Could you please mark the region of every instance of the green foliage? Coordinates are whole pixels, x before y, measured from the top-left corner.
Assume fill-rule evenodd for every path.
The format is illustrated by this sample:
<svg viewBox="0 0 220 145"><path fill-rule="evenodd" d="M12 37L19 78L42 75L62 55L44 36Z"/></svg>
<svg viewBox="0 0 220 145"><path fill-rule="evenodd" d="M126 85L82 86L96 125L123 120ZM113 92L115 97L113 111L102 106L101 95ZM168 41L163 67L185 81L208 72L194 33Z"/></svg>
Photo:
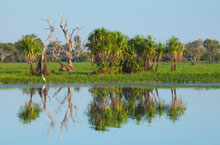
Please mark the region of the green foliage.
<svg viewBox="0 0 220 145"><path fill-rule="evenodd" d="M187 60L188 59L192 62L193 66L200 58L204 52L203 47L203 41L201 40L195 40L195 41L187 43L185 46Z"/></svg>
<svg viewBox="0 0 220 145"><path fill-rule="evenodd" d="M30 106L27 102L22 108L21 106L20 112L19 110L18 116L23 122L24 124L29 123L30 123L35 120L40 116L40 113L42 110L38 104L34 103L30 104Z"/></svg>
<svg viewBox="0 0 220 145"><path fill-rule="evenodd" d="M210 63L212 63L214 57L218 54L220 50L220 46L219 41L210 39L206 39L204 42L203 46L204 44L204 46L207 50L208 55Z"/></svg>
<svg viewBox="0 0 220 145"><path fill-rule="evenodd" d="M33 77L28 73L29 67L24 63L0 63L0 84L38 84L45 83L49 84L60 83L86 83L99 84L114 83L121 84L126 83L124 84L151 83L179 83L183 84L188 83L220 83L220 64L209 64L206 62L198 62L196 66L192 66L190 62L184 62L177 64L178 70L175 72L170 72L170 67L169 63L162 63L159 67L159 72L144 72L129 74L120 74L98 75L93 75L92 72L93 70L92 63L86 62L81 62L79 63L73 63L76 69L76 72L60 72L56 71L49 76L46 77L47 82L43 82L42 77L35 76ZM60 66L58 63L49 63L48 66L50 70L58 70Z"/></svg>
<svg viewBox="0 0 220 145"><path fill-rule="evenodd" d="M40 55L41 55L42 49L42 44L41 40L34 35L33 34L31 35L27 35L22 37L22 39L17 42L18 49L19 48L23 50L24 50L25 54L25 56L27 60L32 62L33 61Z"/></svg>
<svg viewBox="0 0 220 145"><path fill-rule="evenodd" d="M87 115L88 115L90 124L93 125L96 130L102 131L106 131L110 127L114 127L119 128L124 123L126 123L128 118L135 119L138 125L139 124L144 121L147 121L150 125L157 116L169 116L170 119L175 122L178 119L184 114L186 108L181 98L179 100L175 90L175 98L173 102L167 104L163 104L159 96L158 91L156 97L154 91L157 91L157 89L153 90L154 89L140 88L132 88L126 87L122 88L118 88L110 87L112 88L100 87L95 87L91 89L93 100L89 105Z"/></svg>
<svg viewBox="0 0 220 145"><path fill-rule="evenodd" d="M0 54L1 62L4 62L5 58L10 57L12 55L14 55L12 54L16 52L15 45L12 43L0 43Z"/></svg>
<svg viewBox="0 0 220 145"><path fill-rule="evenodd" d="M98 73L121 72L122 72L123 63L124 57L125 59L125 54L127 50L127 37L117 31L109 31L104 28L100 28L102 29L95 29L90 35L88 39L88 43L87 45L91 53L94 64L95 70Z"/></svg>

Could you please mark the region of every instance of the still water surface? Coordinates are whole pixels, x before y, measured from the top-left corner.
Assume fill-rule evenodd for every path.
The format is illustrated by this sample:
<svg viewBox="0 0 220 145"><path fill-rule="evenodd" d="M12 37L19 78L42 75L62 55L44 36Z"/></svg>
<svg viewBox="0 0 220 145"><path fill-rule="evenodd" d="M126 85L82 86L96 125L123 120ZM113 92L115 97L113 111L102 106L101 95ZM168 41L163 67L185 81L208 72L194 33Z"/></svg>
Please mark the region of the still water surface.
<svg viewBox="0 0 220 145"><path fill-rule="evenodd" d="M184 145L188 144L199 145L220 145L220 89L190 88L169 88L135 87L128 87L80 86L75 85L63 86L31 86L11 88L11 87L0 86L0 144L5 145L37 145L41 144L66 145L74 144L81 145L132 145L137 144L172 145Z"/></svg>

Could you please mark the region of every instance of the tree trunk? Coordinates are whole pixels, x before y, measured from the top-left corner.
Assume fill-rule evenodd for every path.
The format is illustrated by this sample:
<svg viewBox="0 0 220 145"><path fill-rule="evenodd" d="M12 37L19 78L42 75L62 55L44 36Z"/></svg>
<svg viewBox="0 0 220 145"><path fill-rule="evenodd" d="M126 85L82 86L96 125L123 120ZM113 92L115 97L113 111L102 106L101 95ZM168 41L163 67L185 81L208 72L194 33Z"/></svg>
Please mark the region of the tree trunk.
<svg viewBox="0 0 220 145"><path fill-rule="evenodd" d="M60 71L64 72L65 71L71 71L69 68L69 67L62 63L58 57L57 58L55 54L54 57L57 61L58 61L61 66L59 70Z"/></svg>
<svg viewBox="0 0 220 145"><path fill-rule="evenodd" d="M152 64L149 69L149 71L153 71L153 67L155 63L155 60L157 59L154 59Z"/></svg>
<svg viewBox="0 0 220 145"><path fill-rule="evenodd" d="M147 60L148 62L147 58L145 58L144 63L144 68L147 72Z"/></svg>
<svg viewBox="0 0 220 145"><path fill-rule="evenodd" d="M46 51L44 54L44 62L43 75L45 76L49 75L48 66L47 68L47 64Z"/></svg>
<svg viewBox="0 0 220 145"><path fill-rule="evenodd" d="M71 71L74 71L75 70L72 64L71 58L69 58L68 61L68 66L70 67Z"/></svg>
<svg viewBox="0 0 220 145"><path fill-rule="evenodd" d="M176 68L177 60L175 56L174 61L174 71L176 71Z"/></svg>
<svg viewBox="0 0 220 145"><path fill-rule="evenodd" d="M174 68L174 54L172 54L172 58L171 62L172 60L171 65L171 72L173 72Z"/></svg>
<svg viewBox="0 0 220 145"><path fill-rule="evenodd" d="M34 75L33 64L32 66L32 61L30 61L30 69L32 76Z"/></svg>
<svg viewBox="0 0 220 145"><path fill-rule="evenodd" d="M158 72L158 68L160 59L160 57L159 55L157 59L156 70L154 71Z"/></svg>
<svg viewBox="0 0 220 145"><path fill-rule="evenodd" d="M3 56L1 56L1 62L4 62L5 57Z"/></svg>
<svg viewBox="0 0 220 145"><path fill-rule="evenodd" d="M192 61L192 65L195 65L196 61L197 61L196 58L193 58Z"/></svg>
<svg viewBox="0 0 220 145"><path fill-rule="evenodd" d="M211 65L212 63L212 56L209 56L209 59Z"/></svg>

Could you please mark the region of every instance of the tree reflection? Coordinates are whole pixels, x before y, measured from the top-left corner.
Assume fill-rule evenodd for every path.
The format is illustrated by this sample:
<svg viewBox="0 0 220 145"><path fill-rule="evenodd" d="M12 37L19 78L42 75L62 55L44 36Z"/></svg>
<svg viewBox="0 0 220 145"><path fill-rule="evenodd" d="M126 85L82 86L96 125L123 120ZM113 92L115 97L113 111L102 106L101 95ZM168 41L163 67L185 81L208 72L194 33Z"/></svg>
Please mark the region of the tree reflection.
<svg viewBox="0 0 220 145"><path fill-rule="evenodd" d="M178 98L176 93L176 89L171 89L172 98L172 102L167 104L163 103L159 96L158 89L134 88L113 88L95 87L90 90L93 97L93 101L89 105L88 112L89 122L94 126L95 130L106 131L108 127L112 127L119 128L121 127L122 123L126 123L128 118L135 119L138 125L142 121L147 121L150 125L155 117L168 116L174 122L178 119L183 115L185 110L185 106L182 101L182 98Z"/></svg>
<svg viewBox="0 0 220 145"><path fill-rule="evenodd" d="M147 88L139 88L125 87L121 88L119 87L115 88L105 87L94 87L90 89L93 98L88 107L87 113L89 121L89 123L93 126L95 130L101 131L105 131L109 128L120 128L122 124L127 123L128 119L135 120L137 124L144 122L150 124L156 119L164 116L170 119L174 123L184 114L186 107L183 102L181 97L177 95L176 89L171 88L171 94L170 101L166 102L162 100L157 88L153 89ZM50 121L50 124L48 132L49 136L53 127L57 125L59 126L61 140L63 135L63 130L68 131L68 125L69 120L73 122L75 121L75 117L77 114L78 110L72 98L72 90L70 86L64 90L64 88L58 88L53 93L50 88L44 86L41 88L37 88L23 89L24 93L29 95L30 97L29 101L24 104L21 108L17 116L25 123L29 123L39 117L43 109ZM41 103L37 103L33 102L33 94L39 94ZM65 95L59 94L62 90L66 91ZM47 104L51 102L53 104L53 108L50 104ZM78 87L75 91L79 90ZM61 115L61 118L57 118Z"/></svg>
<svg viewBox="0 0 220 145"><path fill-rule="evenodd" d="M179 119L179 117L183 115L185 110L185 106L184 105L181 97L179 98L178 98L176 93L176 89L172 89L171 87L172 101L172 103L171 104L167 106L167 113L171 120L173 120L173 122L176 122L177 119Z"/></svg>
<svg viewBox="0 0 220 145"><path fill-rule="evenodd" d="M27 88L29 89L25 89L22 91L26 94L30 94L30 98L29 102L26 102L25 105L20 108L18 115L19 119L21 119L22 120L24 124L28 123L32 123L30 122L33 121L37 119L40 115L40 113L42 110L39 104L36 103L32 101L33 96L35 92L35 89L31 88L32 89Z"/></svg>
<svg viewBox="0 0 220 145"><path fill-rule="evenodd" d="M40 96L43 108L44 111L50 120L50 126L48 131L48 135L50 135L50 133L55 124L60 124L61 137L62 139L63 132L63 128L64 126L67 132L68 128L68 122L69 118L71 118L73 122L74 120L73 110L75 109L75 110L77 114L77 106L75 105L74 104L72 100L72 92L70 86L67 90L67 94L63 99L61 102L57 96L60 92L62 89L63 88L59 88L51 97L47 94L49 94L49 88L44 85L42 88L33 88L23 89L23 92L26 94L30 94L30 99L28 103L26 102L24 106L22 106L18 114L18 117L23 120L24 123L28 123L37 118L42 110L39 104L32 102L33 94L35 94L37 91L39 95ZM60 121L55 122L55 119L54 119L58 113L62 113L62 108L66 103L68 100L67 107L65 110L64 118L59 122ZM47 107L48 103L48 99L50 101L58 101L58 108L54 111L53 111ZM57 102L52 102L55 103Z"/></svg>

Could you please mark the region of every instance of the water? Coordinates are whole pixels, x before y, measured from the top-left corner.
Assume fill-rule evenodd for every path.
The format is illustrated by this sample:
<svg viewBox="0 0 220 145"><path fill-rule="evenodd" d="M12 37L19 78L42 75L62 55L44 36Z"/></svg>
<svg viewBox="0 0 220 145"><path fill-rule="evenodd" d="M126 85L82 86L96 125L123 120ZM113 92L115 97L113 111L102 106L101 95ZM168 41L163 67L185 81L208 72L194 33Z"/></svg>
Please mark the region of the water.
<svg viewBox="0 0 220 145"><path fill-rule="evenodd" d="M129 145L139 144L170 145L184 145L188 144L201 145L220 145L220 116L219 112L220 108L220 90L216 88L196 88L192 87L188 88L155 88L148 86L124 86L109 87L99 86L69 85L40 86L8 86L1 85L0 90L0 144L5 145L30 145L49 144L58 145L62 144L93 145L120 145L124 144Z"/></svg>

